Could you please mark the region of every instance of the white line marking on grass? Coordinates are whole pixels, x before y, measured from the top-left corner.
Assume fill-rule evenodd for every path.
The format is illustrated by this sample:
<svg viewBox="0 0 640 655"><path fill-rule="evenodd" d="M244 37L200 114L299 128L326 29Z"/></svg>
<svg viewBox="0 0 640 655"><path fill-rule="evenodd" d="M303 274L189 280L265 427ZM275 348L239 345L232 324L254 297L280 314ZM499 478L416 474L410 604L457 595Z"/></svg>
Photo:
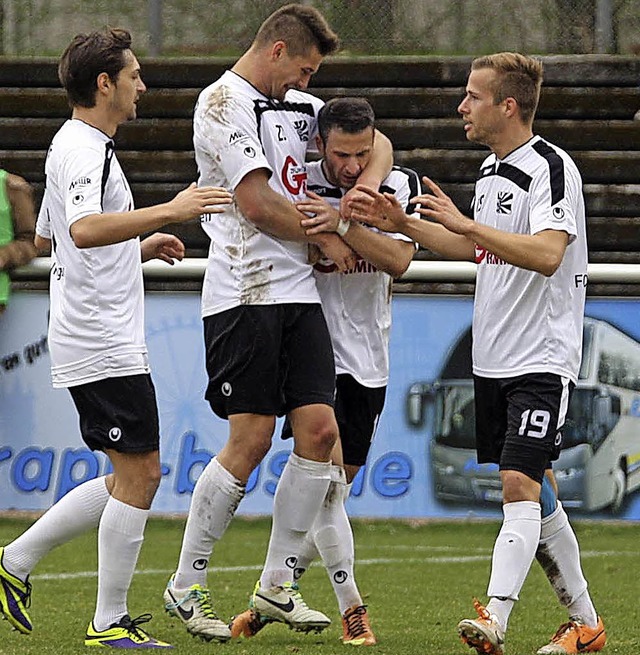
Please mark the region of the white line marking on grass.
<svg viewBox="0 0 640 655"><path fill-rule="evenodd" d="M385 564L400 564L404 563L421 564L435 564L464 563L490 560L490 555L470 555L468 556L448 556L413 558L372 558L356 560L357 566L363 566ZM56 573L49 573L30 576L30 580L65 580L97 577L97 571L78 571L80 572ZM222 573L252 571L262 571L263 564L252 565L217 567L211 567L207 570L212 573ZM615 556L637 556L637 551L582 551L581 556L585 558L593 558ZM175 569L143 569L135 571L135 575L171 575ZM316 562L311 565L317 567L322 566L320 563Z"/></svg>
<svg viewBox="0 0 640 655"><path fill-rule="evenodd" d="M401 551L405 550L431 552L454 552L464 550L464 552L491 553L493 549L489 548L468 548L457 546L440 546L418 545L395 544L381 545L376 545L367 543L357 546L358 550L390 550Z"/></svg>

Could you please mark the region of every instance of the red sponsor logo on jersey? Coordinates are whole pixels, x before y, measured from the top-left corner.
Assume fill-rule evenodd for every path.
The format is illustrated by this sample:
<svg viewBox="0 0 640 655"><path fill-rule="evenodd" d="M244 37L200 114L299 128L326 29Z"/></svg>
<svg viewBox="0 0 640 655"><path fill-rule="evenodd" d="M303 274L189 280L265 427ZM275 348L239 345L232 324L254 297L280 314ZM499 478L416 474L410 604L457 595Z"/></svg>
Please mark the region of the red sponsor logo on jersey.
<svg viewBox="0 0 640 655"><path fill-rule="evenodd" d="M304 193L306 189L307 174L305 166L297 163L293 157L287 155L281 173L281 179L286 189L293 195L300 195Z"/></svg>
<svg viewBox="0 0 640 655"><path fill-rule="evenodd" d="M481 263L497 265L503 265L507 263L506 261L498 257L486 249L476 244L475 245L475 260L476 264L481 264Z"/></svg>

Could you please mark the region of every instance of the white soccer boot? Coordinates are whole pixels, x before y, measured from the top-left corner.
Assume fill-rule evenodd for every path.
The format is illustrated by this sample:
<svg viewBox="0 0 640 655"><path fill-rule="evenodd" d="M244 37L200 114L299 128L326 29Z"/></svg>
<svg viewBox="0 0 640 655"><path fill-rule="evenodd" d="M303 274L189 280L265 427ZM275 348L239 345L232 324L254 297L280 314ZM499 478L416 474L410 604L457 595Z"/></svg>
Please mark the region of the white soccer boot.
<svg viewBox="0 0 640 655"><path fill-rule="evenodd" d="M174 575L169 581L163 595L165 603L165 609L169 614L178 618L184 623L189 633L206 641L226 642L231 639L231 633L228 625L219 619L212 607L210 591L198 584L193 585L186 590L177 592L174 585Z"/></svg>
<svg viewBox="0 0 640 655"><path fill-rule="evenodd" d="M329 626L331 622L327 616L320 612L309 608L300 593L297 584L289 583L266 590L260 588L257 582L249 605L257 611L262 618L287 624L291 628L300 632L320 632Z"/></svg>

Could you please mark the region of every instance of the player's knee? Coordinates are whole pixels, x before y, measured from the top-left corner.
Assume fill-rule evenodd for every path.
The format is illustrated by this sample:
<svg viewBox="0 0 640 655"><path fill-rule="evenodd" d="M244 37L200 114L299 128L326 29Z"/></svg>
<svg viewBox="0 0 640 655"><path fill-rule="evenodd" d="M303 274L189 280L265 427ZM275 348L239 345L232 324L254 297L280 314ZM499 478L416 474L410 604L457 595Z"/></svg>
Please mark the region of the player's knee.
<svg viewBox="0 0 640 655"><path fill-rule="evenodd" d="M271 440L272 436L270 432L257 430L244 433L236 433L232 434L218 456L219 461L236 475L240 475L242 480L244 477L244 471L248 471L247 476L255 467L261 463L271 446Z"/></svg>
<svg viewBox="0 0 640 655"><path fill-rule="evenodd" d="M517 502L529 500L535 502L539 502L540 490L540 485L527 475L518 471L512 471L508 470L501 472L502 481L503 501L505 503Z"/></svg>
<svg viewBox="0 0 640 655"><path fill-rule="evenodd" d="M328 420L318 424L309 433L307 441L308 445L317 453L327 457L330 455L338 436L338 430L335 421Z"/></svg>
<svg viewBox="0 0 640 655"><path fill-rule="evenodd" d="M146 466L141 467L139 480L140 484L146 494L151 494L152 499L159 486L162 476L161 468L159 462L149 462Z"/></svg>

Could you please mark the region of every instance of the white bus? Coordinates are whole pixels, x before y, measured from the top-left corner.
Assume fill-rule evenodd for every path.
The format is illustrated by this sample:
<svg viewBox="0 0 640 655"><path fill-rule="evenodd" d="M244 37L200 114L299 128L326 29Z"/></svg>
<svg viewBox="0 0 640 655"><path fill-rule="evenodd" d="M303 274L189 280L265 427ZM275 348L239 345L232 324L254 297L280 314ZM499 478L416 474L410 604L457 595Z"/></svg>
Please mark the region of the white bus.
<svg viewBox="0 0 640 655"><path fill-rule="evenodd" d="M619 512L626 496L640 487L640 343L603 320L585 318L583 355L579 379L568 410L562 454L553 466L559 488L559 495L566 507L592 511L608 507L614 512ZM427 407L431 407L432 437L430 445L431 469L435 496L440 500L464 503L502 502L497 464L477 464L475 453L475 418L471 364L471 331L469 327L462 334L449 352L439 378L431 384L417 383L410 388L407 399L407 419L415 428L424 424Z"/></svg>

